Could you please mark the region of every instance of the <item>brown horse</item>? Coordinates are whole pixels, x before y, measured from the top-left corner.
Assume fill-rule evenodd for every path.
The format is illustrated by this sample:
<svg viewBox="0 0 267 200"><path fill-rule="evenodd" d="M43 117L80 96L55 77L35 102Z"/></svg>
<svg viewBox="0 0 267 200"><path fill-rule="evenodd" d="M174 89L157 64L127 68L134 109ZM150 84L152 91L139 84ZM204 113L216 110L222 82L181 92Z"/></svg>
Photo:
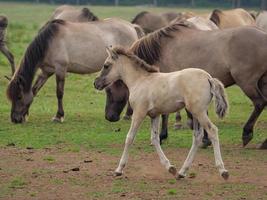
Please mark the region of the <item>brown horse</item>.
<svg viewBox="0 0 267 200"><path fill-rule="evenodd" d="M237 84L253 103L254 109L243 129L243 145L245 146L253 137L253 129L256 121L267 104L267 90L266 86L267 80L267 34L259 29L252 27L243 27L231 29L208 31L204 31L191 28L184 24L174 24L146 36L134 43L130 50L136 55L150 64L158 66L161 72L171 72L191 67L204 69L214 77L218 78L227 87ZM122 110L117 110L118 116ZM165 134L167 134L166 127ZM124 87L125 93L127 92ZM111 93L115 91L115 88Z"/></svg>
<svg viewBox="0 0 267 200"><path fill-rule="evenodd" d="M61 6L59 6L54 12L52 15L51 20L56 19L60 19L73 22L84 22L93 21L97 21L99 20L98 17L87 8L86 7L82 8L82 9L71 6L65 5Z"/></svg>
<svg viewBox="0 0 267 200"><path fill-rule="evenodd" d="M249 26L254 26L255 24L255 20L250 13L243 9L239 8L237 9L227 10L223 11L216 9L210 14L210 20L214 22L220 29L232 28L242 26L251 25Z"/></svg>
<svg viewBox="0 0 267 200"><path fill-rule="evenodd" d="M14 57L13 55L9 50L6 45L5 37L6 35L6 29L8 25L8 21L7 17L3 16L0 16L0 51L5 55L9 62L11 66L12 74L13 75L15 71L15 66Z"/></svg>
<svg viewBox="0 0 267 200"><path fill-rule="evenodd" d="M167 12L159 14L143 11L136 15L135 17L132 21L133 24L137 24L138 25L144 30L146 34L152 32L168 25L169 25L172 20L173 20L180 15L179 14L174 12Z"/></svg>
<svg viewBox="0 0 267 200"><path fill-rule="evenodd" d="M50 76L56 74L58 106L58 110L56 115L53 120L62 122L64 118L63 100L65 77L67 72L82 74L88 74L96 72L100 70L107 56L105 49L106 46L115 45L121 45L129 48L131 44L139 38L135 25L123 20L117 19L108 19L89 23L74 23L61 20L54 20L48 23L41 29L39 33L30 44L27 49L19 67L8 86L7 95L12 102L11 115L11 121L15 123L20 123L24 122L33 98L45 83ZM41 68L41 72L32 88L32 84L37 68Z"/></svg>

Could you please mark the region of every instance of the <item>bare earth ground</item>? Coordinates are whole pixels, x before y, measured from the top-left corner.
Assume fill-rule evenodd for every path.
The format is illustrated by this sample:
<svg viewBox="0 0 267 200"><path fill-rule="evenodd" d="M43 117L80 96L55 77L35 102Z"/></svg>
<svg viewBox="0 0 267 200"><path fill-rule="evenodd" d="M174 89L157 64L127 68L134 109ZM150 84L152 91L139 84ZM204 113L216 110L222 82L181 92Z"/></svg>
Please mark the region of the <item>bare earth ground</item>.
<svg viewBox="0 0 267 200"><path fill-rule="evenodd" d="M25 199L29 200L34 199L46 200L51 199L63 200L74 199L172 199L237 199L244 200L267 199L267 166L266 151L250 149L243 150L238 147L233 148L223 147L223 155L226 167L229 171L231 175L229 181L224 181L219 175L214 166L213 154L211 148L199 151L187 178L183 180L177 181L161 166L158 158L155 152L144 152L141 147L136 147L140 150L135 153L130 154L130 159L122 177L113 177L112 172L116 167L120 157L117 155L109 155L100 151L96 152L86 150L82 150L78 152L70 152L63 150L64 148L60 146L40 150L30 149L19 149L15 147L9 146L0 149L0 199L10 200L13 199L20 200ZM166 148L165 153L174 164L179 168L186 156L189 149L174 149Z"/></svg>

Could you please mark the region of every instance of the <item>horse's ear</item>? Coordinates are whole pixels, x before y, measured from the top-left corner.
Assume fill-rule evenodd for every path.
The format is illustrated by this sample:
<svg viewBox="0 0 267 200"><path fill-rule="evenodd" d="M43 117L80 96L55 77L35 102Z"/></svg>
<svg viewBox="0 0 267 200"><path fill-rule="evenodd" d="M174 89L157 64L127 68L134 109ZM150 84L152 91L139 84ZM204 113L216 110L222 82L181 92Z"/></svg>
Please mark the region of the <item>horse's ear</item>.
<svg viewBox="0 0 267 200"><path fill-rule="evenodd" d="M106 47L106 52L108 53L108 57L112 57L112 55L113 53L111 48L110 47Z"/></svg>
<svg viewBox="0 0 267 200"><path fill-rule="evenodd" d="M118 56L116 52L112 49L112 46L108 47L106 47L106 50L108 54L108 56L115 60L116 58L117 60Z"/></svg>

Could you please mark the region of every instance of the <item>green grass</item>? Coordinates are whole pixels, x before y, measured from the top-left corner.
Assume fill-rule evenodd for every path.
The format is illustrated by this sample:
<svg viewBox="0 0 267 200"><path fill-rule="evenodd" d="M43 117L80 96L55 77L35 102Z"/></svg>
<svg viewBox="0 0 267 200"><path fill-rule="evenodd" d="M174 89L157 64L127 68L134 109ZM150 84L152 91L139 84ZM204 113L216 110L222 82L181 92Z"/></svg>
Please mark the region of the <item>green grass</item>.
<svg viewBox="0 0 267 200"><path fill-rule="evenodd" d="M5 92L8 82L3 75L10 75L10 67L5 57L0 53L0 147L4 147L10 143L14 143L18 148L32 147L36 149L40 149L59 145L64 147L62 151L73 152L79 152L81 148L96 151L101 151L111 154L120 155L124 143L125 137L130 125L130 121L121 121L114 123L110 123L104 119L105 93L96 91L92 85L96 74L80 76L80 75L69 74L66 80L64 97L65 121L61 124L51 122L51 118L56 114L57 104L55 89L55 79L53 76L43 88L35 99L30 111L30 115L29 122L21 125L15 125L10 122L10 104L5 96ZM25 49L42 25L48 19L55 7L47 5L41 5L6 3L0 3L0 13L4 13L9 17L10 23L8 30L8 45L15 56L18 65ZM218 120L215 116L213 106L209 113L212 120L219 128L220 138L223 149L223 154L229 156L241 156L266 161L267 158L261 158L257 156L257 151L252 151L249 149L244 149L239 153L227 151L227 147L236 146L241 146L241 139L242 127L249 116L253 108L251 103L238 87L235 86L227 89L230 102L230 111L228 116L223 120ZM135 14L143 10L152 10L156 12L164 11L168 10L183 11L183 8L153 8L131 7L104 7L96 6L91 8L94 13L101 18L105 18L114 16L129 20L133 18ZM170 118L170 124L169 128L170 138L163 144L163 149L190 148L192 135L190 129L183 129L175 132L172 127L174 123L174 114ZM133 147L131 151L131 155L138 154L138 149L142 149L145 153L154 151L153 147L149 146L150 133L149 126L149 119L145 120L138 134ZM128 181L115 180L110 192L114 193L121 193L125 191L152 191L157 187L153 185L146 185L141 181L135 184L131 182L130 186L127 186ZM255 129L254 139L251 143L255 145L267 138L266 126L267 114L263 112ZM225 186L229 190L234 190L237 199L249 194L254 188L250 185L244 185L245 189L240 185L222 184L215 187L220 192ZM16 177L7 184L0 185L0 197L5 194L12 188L20 188L27 184L21 177ZM169 180L169 185L172 189L164 188L165 194L172 196L181 196L186 197L187 194L184 188L174 188L175 180ZM102 190L88 193L99 200L104 196L109 196L109 192ZM74 178L70 180L74 185L81 184L86 185L86 183L79 183L78 179ZM55 162L55 157L45 157L44 160L48 162ZM50 172L42 171L36 169L36 175ZM215 194L212 192L206 194L207 200ZM197 12L207 12L207 9L191 10ZM61 180L53 179L56 184L62 184ZM183 111L183 122L185 123L185 114ZM29 196L36 196L35 191ZM117 128L121 128L120 132L116 132ZM212 156L211 150L207 155Z"/></svg>

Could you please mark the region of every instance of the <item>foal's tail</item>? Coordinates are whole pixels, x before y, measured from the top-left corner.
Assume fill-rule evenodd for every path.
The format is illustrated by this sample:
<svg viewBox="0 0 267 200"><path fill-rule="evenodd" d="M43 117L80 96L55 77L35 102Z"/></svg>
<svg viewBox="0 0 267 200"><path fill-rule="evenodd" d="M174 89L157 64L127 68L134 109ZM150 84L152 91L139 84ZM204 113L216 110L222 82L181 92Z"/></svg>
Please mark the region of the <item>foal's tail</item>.
<svg viewBox="0 0 267 200"><path fill-rule="evenodd" d="M215 102L216 112L219 118L223 118L226 114L229 107L227 96L225 92L224 86L219 80L215 78L214 78L209 79L209 80L211 87L211 92L212 94L215 98Z"/></svg>

